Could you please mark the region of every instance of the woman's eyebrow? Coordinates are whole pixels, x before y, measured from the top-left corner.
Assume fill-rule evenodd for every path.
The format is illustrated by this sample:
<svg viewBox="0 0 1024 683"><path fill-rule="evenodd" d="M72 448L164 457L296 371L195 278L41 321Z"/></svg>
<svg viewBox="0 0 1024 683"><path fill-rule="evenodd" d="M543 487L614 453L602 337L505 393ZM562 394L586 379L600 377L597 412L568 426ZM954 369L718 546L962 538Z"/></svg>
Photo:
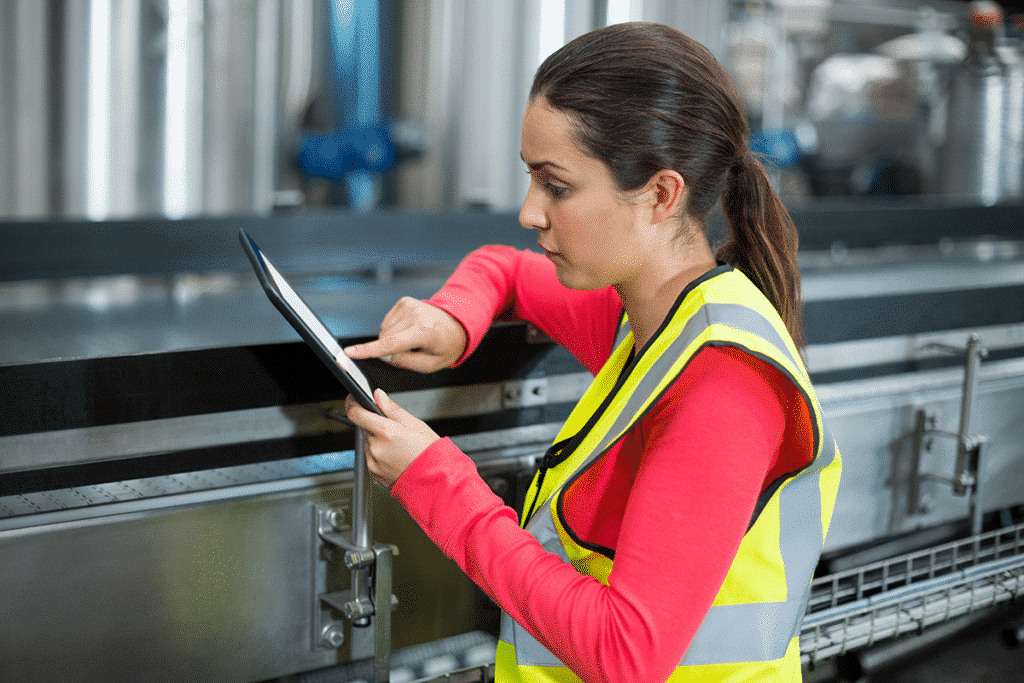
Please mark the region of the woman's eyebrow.
<svg viewBox="0 0 1024 683"><path fill-rule="evenodd" d="M542 170L544 167L549 166L565 172L569 170L551 161L538 161L530 162L526 160L521 153L520 157L527 165L531 170L536 171Z"/></svg>

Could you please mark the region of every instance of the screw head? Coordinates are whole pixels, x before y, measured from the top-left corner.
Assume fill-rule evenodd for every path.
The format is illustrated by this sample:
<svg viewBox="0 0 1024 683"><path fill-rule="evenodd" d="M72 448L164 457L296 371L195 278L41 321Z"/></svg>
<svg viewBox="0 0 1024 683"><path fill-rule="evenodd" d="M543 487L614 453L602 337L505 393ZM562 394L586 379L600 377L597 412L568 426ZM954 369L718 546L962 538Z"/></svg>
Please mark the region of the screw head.
<svg viewBox="0 0 1024 683"><path fill-rule="evenodd" d="M326 514L326 520L328 524L336 530L340 530L347 527L347 522L345 512L344 510L336 508L331 508Z"/></svg>
<svg viewBox="0 0 1024 683"><path fill-rule="evenodd" d="M344 642L344 630L340 627L336 625L329 625L324 628L322 635L322 641L326 647L336 648L341 646Z"/></svg>

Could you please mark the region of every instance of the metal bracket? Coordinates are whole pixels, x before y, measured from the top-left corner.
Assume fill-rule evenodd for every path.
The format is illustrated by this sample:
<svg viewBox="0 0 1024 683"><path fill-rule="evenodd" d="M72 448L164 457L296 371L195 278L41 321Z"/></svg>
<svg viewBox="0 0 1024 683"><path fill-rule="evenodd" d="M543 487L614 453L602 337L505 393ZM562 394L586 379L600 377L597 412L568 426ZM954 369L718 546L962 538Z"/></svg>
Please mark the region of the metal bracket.
<svg viewBox="0 0 1024 683"><path fill-rule="evenodd" d="M912 470L908 496L908 513L913 514L920 512L920 482L927 480L950 484L955 495L961 496L970 494L972 534L981 533L981 518L982 514L980 468L983 449L989 440L987 436L971 433L970 424L977 400L978 374L981 359L987 356L988 352L981 344L979 336L972 333L965 348L955 347L943 344L928 344L924 348L965 355L964 379L961 396L960 422L958 432L953 432L937 428L935 412L921 409L917 411L913 436ZM934 437L954 438L957 445L957 453L955 469L952 477L920 472L921 451L930 451Z"/></svg>
<svg viewBox="0 0 1024 683"><path fill-rule="evenodd" d="M320 593L316 597L313 609L313 649L338 648L345 640L344 622L333 619L331 610L339 611L353 627L373 627L374 683L389 681L390 670L391 619L397 600L392 593L392 558L399 553L395 545L370 543L370 479L367 475L362 432L357 429L353 494L352 525L348 525L344 511L324 505L314 505L314 534L324 545L316 544L318 556L317 586L326 586L325 561L337 556L333 549L340 549L342 562L351 571L351 588L346 590ZM353 643L353 659L361 654Z"/></svg>
<svg viewBox="0 0 1024 683"><path fill-rule="evenodd" d="M386 553L389 558L399 555L397 546L386 544L374 544L367 548L356 547L348 535L342 532L324 530L321 525L319 533L320 538L330 545L343 549L342 562L351 571L371 570L374 588L384 582L390 583L391 576L381 576L382 568L379 558ZM347 619L357 626L369 625L362 620L375 614L376 597L372 598L367 594L359 594L352 590L343 590L319 595L320 600L342 612ZM391 595L391 611L397 606L397 598ZM325 511L318 507L318 514L323 515Z"/></svg>

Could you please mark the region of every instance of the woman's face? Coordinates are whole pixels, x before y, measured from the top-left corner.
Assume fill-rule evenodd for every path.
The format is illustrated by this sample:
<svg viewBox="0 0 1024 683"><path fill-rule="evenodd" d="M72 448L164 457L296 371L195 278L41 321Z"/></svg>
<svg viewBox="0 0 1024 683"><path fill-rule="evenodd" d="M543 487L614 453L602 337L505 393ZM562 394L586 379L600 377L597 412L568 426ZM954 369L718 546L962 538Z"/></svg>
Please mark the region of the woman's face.
<svg viewBox="0 0 1024 683"><path fill-rule="evenodd" d="M530 104L523 118L521 155L530 170L531 182L518 219L524 228L538 230L538 244L555 266L558 280L571 289L595 289L636 280L647 255L654 249L653 234L644 220L644 203L639 195L627 199L621 195L606 165L581 151L575 141L571 119L565 114L552 108L543 97L537 97Z"/></svg>

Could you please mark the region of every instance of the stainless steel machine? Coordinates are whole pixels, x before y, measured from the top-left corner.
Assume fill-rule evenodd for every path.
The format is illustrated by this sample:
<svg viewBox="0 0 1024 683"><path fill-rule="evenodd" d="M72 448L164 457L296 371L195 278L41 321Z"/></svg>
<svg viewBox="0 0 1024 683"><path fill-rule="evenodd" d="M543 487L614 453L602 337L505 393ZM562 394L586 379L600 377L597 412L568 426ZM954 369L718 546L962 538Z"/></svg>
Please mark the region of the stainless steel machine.
<svg viewBox="0 0 1024 683"><path fill-rule="evenodd" d="M256 681L432 680L447 671L463 670L450 680L487 680L498 611L357 466L357 439L337 417L344 393L261 294L234 239L243 223L337 334L349 340L372 336L381 316L399 295L429 296L466 251L494 240L529 248L532 236L506 214L308 213L263 218L89 223L0 223L0 391L0 679L7 681ZM1024 244L1020 224L1024 206L825 205L793 210L802 238L808 364L844 458L843 481L829 537L799 636L808 676L825 680L843 665L863 668L987 618L1020 619L1024 577ZM568 354L523 324L497 323L475 355L461 367L424 377L368 362L367 373L402 405L454 440L474 459L492 490L519 505L534 466L590 378Z"/></svg>

